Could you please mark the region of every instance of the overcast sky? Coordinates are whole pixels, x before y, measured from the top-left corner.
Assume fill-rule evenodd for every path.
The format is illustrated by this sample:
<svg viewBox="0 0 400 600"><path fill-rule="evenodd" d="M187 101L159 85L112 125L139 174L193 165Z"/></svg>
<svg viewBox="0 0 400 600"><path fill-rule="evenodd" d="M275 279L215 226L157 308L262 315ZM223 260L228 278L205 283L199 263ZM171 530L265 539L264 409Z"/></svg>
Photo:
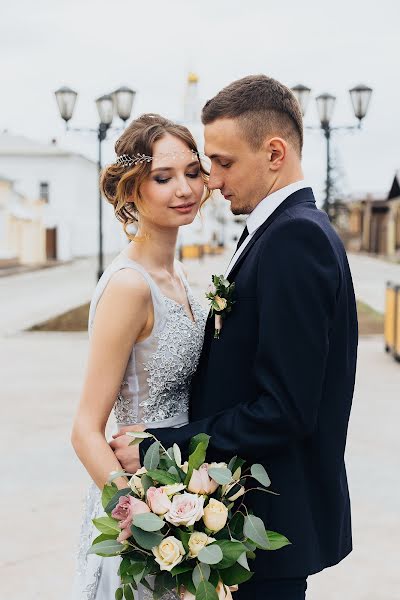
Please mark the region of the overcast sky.
<svg viewBox="0 0 400 600"><path fill-rule="evenodd" d="M83 135L71 133L66 136L52 93L61 85L68 85L80 93L71 126L97 126L97 115L93 99L124 84L138 90L132 116L152 110L172 118L182 119L185 83L188 71L195 71L199 77L199 95L202 103L230 81L251 73L266 73L291 86L300 82L312 88L314 96L326 91L338 96L333 124L353 124L354 118L347 89L361 82L373 86L374 92L363 130L354 134L338 133L334 141L335 160L341 174L341 186L347 193L368 192L387 193L396 169L400 167L400 38L399 34L400 4L398 0L381 0L368 9L366 0L286 0L278 3L264 0L74 0L17 0L11 3L2 1L0 19L0 70L1 76L0 129L46 141L54 137L62 144L95 157L96 141ZM306 132L304 155L305 174L321 199L325 164L325 144L321 132ZM319 123L313 98L304 122L311 125ZM112 146L109 142L105 157L110 157Z"/></svg>

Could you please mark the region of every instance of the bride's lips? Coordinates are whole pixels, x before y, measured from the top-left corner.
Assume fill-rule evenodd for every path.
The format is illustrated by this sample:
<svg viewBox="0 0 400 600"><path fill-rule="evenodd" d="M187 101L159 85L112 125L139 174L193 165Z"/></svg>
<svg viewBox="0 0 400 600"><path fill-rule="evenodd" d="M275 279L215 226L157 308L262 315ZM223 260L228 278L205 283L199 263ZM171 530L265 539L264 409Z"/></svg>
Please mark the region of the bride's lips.
<svg viewBox="0 0 400 600"><path fill-rule="evenodd" d="M190 202L192 203L186 203L181 205L170 207L173 209L182 214L186 214L191 212L193 208L196 204L195 202Z"/></svg>

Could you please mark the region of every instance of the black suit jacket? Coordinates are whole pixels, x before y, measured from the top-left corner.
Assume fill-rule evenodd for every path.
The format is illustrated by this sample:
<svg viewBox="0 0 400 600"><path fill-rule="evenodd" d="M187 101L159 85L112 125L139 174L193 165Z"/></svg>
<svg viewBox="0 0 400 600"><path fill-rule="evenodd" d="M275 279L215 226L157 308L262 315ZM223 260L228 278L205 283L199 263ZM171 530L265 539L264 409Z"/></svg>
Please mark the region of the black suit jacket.
<svg viewBox="0 0 400 600"><path fill-rule="evenodd" d="M214 319L208 321L199 368L193 381L189 424L179 429L159 429L151 431L168 447L177 442L185 453L191 437L200 432L210 434L209 459L226 460L237 454L251 463L259 462L264 465L279 496L251 491L245 501L270 529L284 533L293 544L278 551L259 551L253 570L256 578L306 576L341 561L352 549L350 506L344 459L347 430L355 379L357 340L357 315L352 281L345 250L324 212L317 210L311 188L306 188L296 192L287 198L255 233L228 277L236 286L234 307L224 322L220 340L213 339Z"/></svg>

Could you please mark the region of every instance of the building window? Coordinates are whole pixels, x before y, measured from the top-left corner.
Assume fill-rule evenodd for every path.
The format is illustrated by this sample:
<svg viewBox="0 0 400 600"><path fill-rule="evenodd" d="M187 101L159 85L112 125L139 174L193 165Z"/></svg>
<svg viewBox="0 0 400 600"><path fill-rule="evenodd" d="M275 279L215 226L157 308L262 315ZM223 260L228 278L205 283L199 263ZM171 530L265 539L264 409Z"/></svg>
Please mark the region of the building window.
<svg viewBox="0 0 400 600"><path fill-rule="evenodd" d="M39 195L40 199L45 201L47 204L49 201L49 183L47 182L40 182L40 186Z"/></svg>

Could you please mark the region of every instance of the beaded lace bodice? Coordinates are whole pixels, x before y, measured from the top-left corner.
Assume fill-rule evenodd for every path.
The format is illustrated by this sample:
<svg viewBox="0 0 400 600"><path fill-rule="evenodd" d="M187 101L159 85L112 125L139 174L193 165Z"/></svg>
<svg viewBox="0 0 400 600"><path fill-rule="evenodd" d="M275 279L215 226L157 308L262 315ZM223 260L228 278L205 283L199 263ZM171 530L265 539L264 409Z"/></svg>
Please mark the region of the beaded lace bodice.
<svg viewBox="0 0 400 600"><path fill-rule="evenodd" d="M92 301L89 316L89 333L92 328L97 304L109 280L116 271L123 268L131 268L141 273L148 283L151 291L154 310L154 327L150 336L133 347L114 408L114 415L119 426L137 423L155 423L169 419L174 419L178 416L188 412L189 390L191 378L197 367L203 341L206 313L193 296L178 262L176 266L184 284L194 320L190 319L182 305L164 295L151 277L140 265L124 256L120 255L105 272L100 280Z"/></svg>

